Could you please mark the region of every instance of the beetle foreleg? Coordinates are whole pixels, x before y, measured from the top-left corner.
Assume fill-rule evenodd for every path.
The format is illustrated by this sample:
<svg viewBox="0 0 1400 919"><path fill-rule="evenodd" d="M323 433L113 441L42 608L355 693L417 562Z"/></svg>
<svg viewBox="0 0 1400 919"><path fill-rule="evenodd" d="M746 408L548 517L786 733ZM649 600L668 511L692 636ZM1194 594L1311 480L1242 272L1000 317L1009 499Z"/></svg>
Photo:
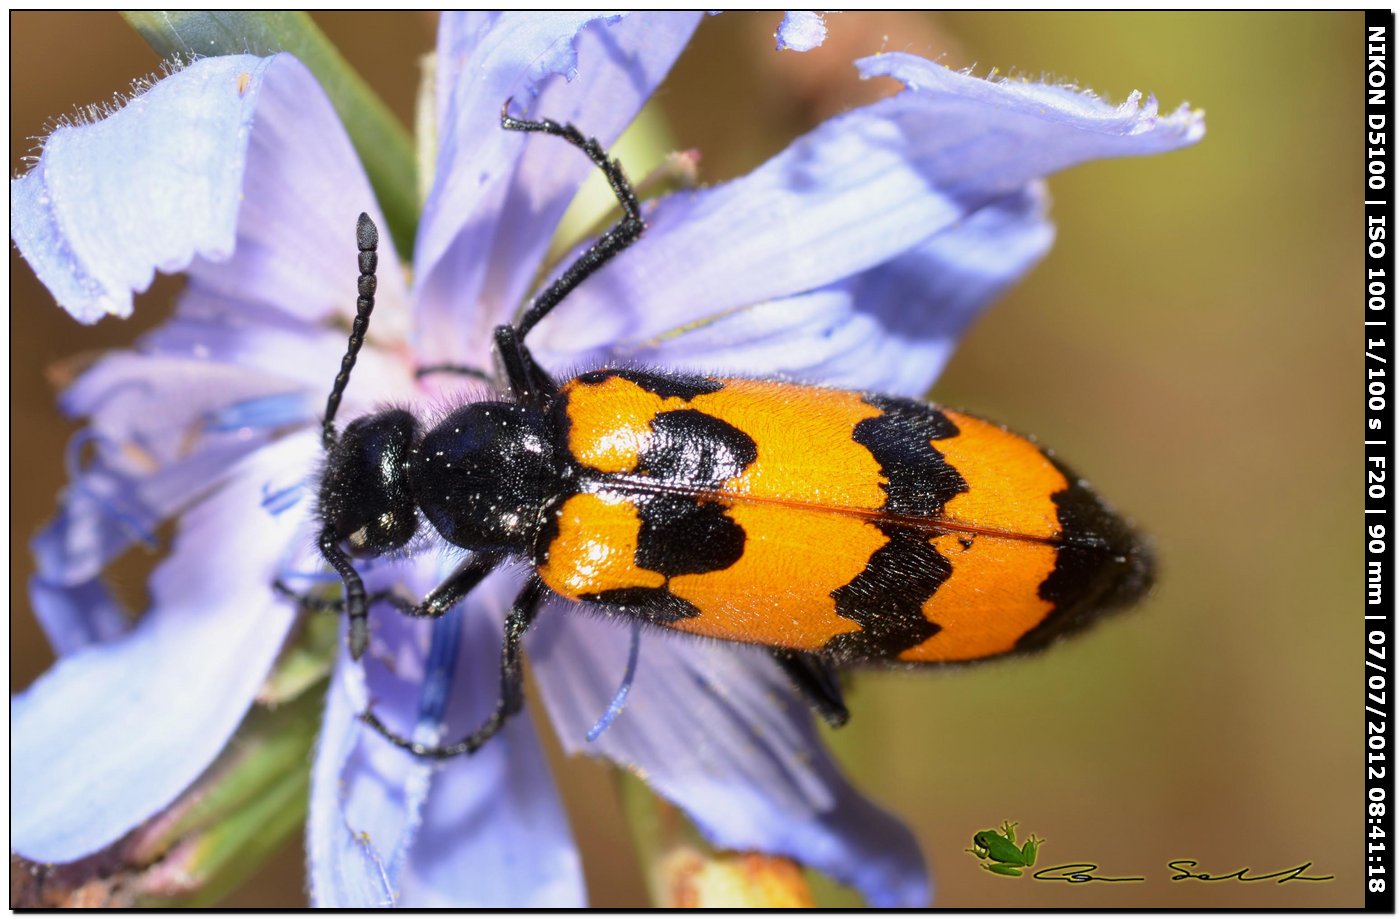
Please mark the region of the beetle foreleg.
<svg viewBox="0 0 1400 919"><path fill-rule="evenodd" d="M494 711L474 732L456 743L445 746L431 746L413 741L388 729L371 710L359 716L369 726L390 742L420 757L435 759L444 759L473 753L500 731L507 721L523 707L523 671L521 665L521 641L538 611L544 588L538 577L532 574L517 597L505 621L500 680L501 694Z"/></svg>

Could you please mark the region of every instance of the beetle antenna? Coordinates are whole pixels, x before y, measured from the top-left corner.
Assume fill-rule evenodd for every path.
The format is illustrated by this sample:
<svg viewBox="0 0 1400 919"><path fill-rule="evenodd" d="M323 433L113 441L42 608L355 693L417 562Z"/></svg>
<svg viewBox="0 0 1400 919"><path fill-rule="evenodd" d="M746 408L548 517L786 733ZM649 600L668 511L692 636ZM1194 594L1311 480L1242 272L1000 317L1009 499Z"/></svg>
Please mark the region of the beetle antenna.
<svg viewBox="0 0 1400 919"><path fill-rule="evenodd" d="M377 227L367 213L361 213L358 219L356 232L359 265L357 313L353 322L347 348L327 401L323 422L323 447L329 449L337 440L334 419L359 352L365 340L377 285L376 279L378 234Z"/></svg>

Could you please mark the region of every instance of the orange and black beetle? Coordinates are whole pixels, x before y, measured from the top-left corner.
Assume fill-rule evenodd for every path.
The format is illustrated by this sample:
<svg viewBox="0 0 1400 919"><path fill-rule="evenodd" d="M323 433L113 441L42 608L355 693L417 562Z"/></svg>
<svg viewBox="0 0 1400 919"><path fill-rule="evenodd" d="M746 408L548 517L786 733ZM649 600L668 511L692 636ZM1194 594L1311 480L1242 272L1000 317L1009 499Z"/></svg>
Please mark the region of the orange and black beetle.
<svg viewBox="0 0 1400 919"><path fill-rule="evenodd" d="M417 607L394 601L409 616L442 616L508 557L527 557L535 566L506 620L501 697L494 714L473 735L446 747L426 747L395 735L368 712L362 717L390 740L422 756L443 757L475 751L522 705L520 641L547 591L583 603L602 604L649 623L708 637L767 646L818 711L834 724L847 717L831 667L855 664L966 662L1038 647L1140 597L1152 583L1152 559L1140 540L1081 480L1032 442L976 417L901 398L760 380L726 379L626 369L599 369L559 384L537 366L523 340L530 330L577 285L642 234L638 202L620 167L573 127L549 121L519 121L502 112L504 129L554 134L581 148L608 177L625 216L533 302L517 324L496 329L495 346L512 398L464 404L427 432L408 411L394 409L359 418L337 436L333 419L366 332L375 286L377 231L366 215L359 220L360 300L350 343L327 404L322 430L328 458L319 489L320 551L344 581L352 654L358 658L367 646L368 595L350 558L398 550L420 529L419 511L442 538L473 553Z"/></svg>

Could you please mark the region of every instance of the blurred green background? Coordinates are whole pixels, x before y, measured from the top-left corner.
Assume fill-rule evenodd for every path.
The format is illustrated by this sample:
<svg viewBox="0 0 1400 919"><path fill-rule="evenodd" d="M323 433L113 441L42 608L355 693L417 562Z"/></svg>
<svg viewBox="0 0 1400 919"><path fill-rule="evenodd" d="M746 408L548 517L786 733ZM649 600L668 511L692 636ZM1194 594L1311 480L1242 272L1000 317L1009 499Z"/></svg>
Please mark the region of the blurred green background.
<svg viewBox="0 0 1400 919"><path fill-rule="evenodd" d="M915 51L956 67L1068 78L1119 101L1133 88L1156 94L1167 111L1185 99L1207 111L1208 134L1201 146L1159 158L1094 163L1050 180L1059 239L1048 259L972 330L932 397L997 418L1052 445L1157 540L1161 586L1145 606L1039 658L945 673L861 675L852 694L854 721L830 740L857 783L915 827L932 865L939 906L1360 906L1362 896L1361 727L1357 672L1361 635L1359 452L1362 14L833 14L827 45L807 55L771 53L774 14L735 14L708 20L657 99L680 145L703 150L702 178L715 181L749 170L819 119L890 89L857 80L849 60L879 50ZM27 612L28 540L53 510L70 425L58 416L46 371L64 357L128 343L162 316L179 283L164 278L139 305L135 320L82 328L58 310L12 249L12 690L28 685L50 658ZM106 99L157 66L153 52L113 14L12 14L12 175L49 118ZM553 749L597 906L646 902L607 769L586 760L566 761ZM318 14L315 18L407 123L411 116L418 54L431 47L434 19L420 14ZM1067 885L991 876L964 852L973 833L1009 819L1046 839L1039 866L1089 860L1111 875L1147 875L1147 883ZM1166 861L1183 857L1221 875L1249 865L1261 873L1310 862L1330 883L1169 882ZM300 844L294 843L236 897L235 905L283 905L302 897ZM141 597L142 558L113 574L126 597Z"/></svg>

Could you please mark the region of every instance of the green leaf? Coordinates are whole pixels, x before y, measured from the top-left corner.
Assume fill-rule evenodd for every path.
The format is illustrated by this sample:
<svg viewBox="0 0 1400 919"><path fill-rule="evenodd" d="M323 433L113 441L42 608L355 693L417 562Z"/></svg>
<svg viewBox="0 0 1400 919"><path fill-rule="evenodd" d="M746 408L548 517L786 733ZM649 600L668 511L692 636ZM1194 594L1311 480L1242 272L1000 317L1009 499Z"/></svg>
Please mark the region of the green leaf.
<svg viewBox="0 0 1400 919"><path fill-rule="evenodd" d="M294 54L315 74L347 129L374 188L401 260L410 261L417 221L416 164L409 133L305 12L124 11L122 15L162 57L210 56L247 53L263 55L284 51Z"/></svg>

